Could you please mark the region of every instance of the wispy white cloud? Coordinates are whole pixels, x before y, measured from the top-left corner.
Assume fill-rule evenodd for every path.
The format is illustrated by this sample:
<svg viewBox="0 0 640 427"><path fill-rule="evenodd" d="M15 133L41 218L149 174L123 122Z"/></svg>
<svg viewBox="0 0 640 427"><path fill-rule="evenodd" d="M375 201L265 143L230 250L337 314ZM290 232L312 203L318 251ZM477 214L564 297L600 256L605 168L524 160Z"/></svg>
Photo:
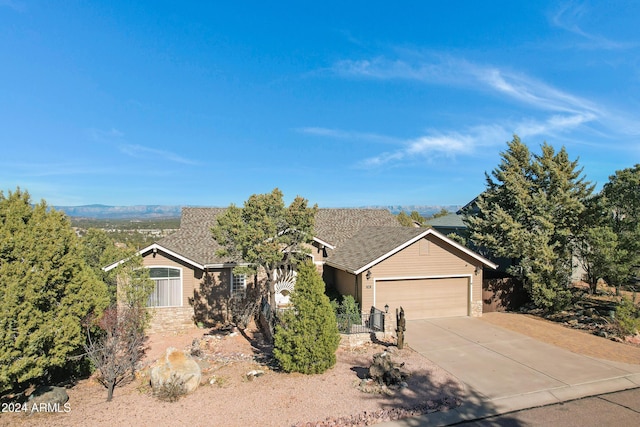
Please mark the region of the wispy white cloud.
<svg viewBox="0 0 640 427"><path fill-rule="evenodd" d="M494 147L502 144L510 139L514 133L523 138L530 138L538 136L546 137L564 134L570 130L590 120L589 116L577 115L554 115L545 120L528 120L517 123L510 123L479 126L473 127L461 132L432 132L414 139L406 141L400 149L383 153L369 157L358 163L357 167L368 169L401 162L409 162L422 159L433 160L440 158L446 158L469 157L477 155L479 151L487 147Z"/></svg>
<svg viewBox="0 0 640 427"><path fill-rule="evenodd" d="M97 167L88 163L76 162L55 162L51 163L35 162L19 163L14 162L10 163L0 163L0 168L8 172L15 177L23 178L24 177L32 178L39 177L64 176L93 175L105 175L120 172L120 168L115 167Z"/></svg>
<svg viewBox="0 0 640 427"><path fill-rule="evenodd" d="M403 60L388 60L382 57L378 57L372 60L341 60L332 67L333 72L345 76L383 80L413 80L428 84L459 86L479 90L488 90L524 104L544 110L576 113L586 111L597 113L597 107L587 100L561 91L527 76L495 67L477 64L448 56L438 56L434 58L422 57L411 62Z"/></svg>
<svg viewBox="0 0 640 427"><path fill-rule="evenodd" d="M150 157L158 157L168 161L184 164L193 165L199 164L198 162L191 160L169 151L146 147L141 145L133 144L123 144L119 146L121 152L132 157L148 159Z"/></svg>
<svg viewBox="0 0 640 427"><path fill-rule="evenodd" d="M418 156L425 157L445 156L450 157L456 154L467 154L467 150L471 149L474 142L470 136L453 133L451 134L437 134L426 136L422 136L413 140L407 141L404 148L390 152L385 152L379 155L365 159L358 165L365 168L377 167L383 165L413 158Z"/></svg>
<svg viewBox="0 0 640 427"><path fill-rule="evenodd" d="M116 128L106 129L108 130L92 128L88 130L89 138L96 142L103 143L117 147L120 152L131 157L143 159L158 158L177 163L192 165L196 165L200 163L170 151L148 147L138 144L127 143L124 133Z"/></svg>
<svg viewBox="0 0 640 427"><path fill-rule="evenodd" d="M518 119L512 118L489 125L470 127L465 131L434 131L403 142L398 150L385 152L368 158L359 163L360 167L370 168L396 162L404 162L419 158L450 157L475 155L479 147L501 144L507 140L515 133L523 137L559 135L586 125L602 122L609 114L590 101L558 89L525 75L491 66L477 64L448 56L429 57L414 55L411 61L399 59L390 61L381 56L371 60L341 61L334 65L333 70L337 74L351 77L384 80L411 80L427 84L458 86L469 90L489 92L499 97L516 102L527 108L547 113L548 117L529 118L540 114L531 114L527 117ZM331 136L352 137L350 132L342 131Z"/></svg>
<svg viewBox="0 0 640 427"><path fill-rule="evenodd" d="M87 130L89 138L96 142L111 142L115 140L119 140L124 137L124 133L115 128L107 129L108 130L93 128Z"/></svg>
<svg viewBox="0 0 640 427"><path fill-rule="evenodd" d="M387 80L396 79L421 81L425 83L440 83L453 82L460 79L460 71L457 67L458 63L445 56L436 56L431 62L422 56L416 61L411 61L399 59L391 60L383 56L379 56L371 59L351 60L339 60L329 69L334 73L342 76L346 76Z"/></svg>
<svg viewBox="0 0 640 427"><path fill-rule="evenodd" d="M474 75L478 81L496 92L525 104L542 110L584 114L595 116L600 114L597 107L589 101L562 91L529 77L511 72L506 72L497 68L476 66L469 64L470 74Z"/></svg>
<svg viewBox="0 0 640 427"><path fill-rule="evenodd" d="M337 139L360 140L370 142L375 142L396 144L404 142L403 140L398 138L374 133L350 131L345 130L320 127L302 127L295 130L305 134L326 137Z"/></svg>
<svg viewBox="0 0 640 427"><path fill-rule="evenodd" d="M17 12L24 12L28 9L25 3L21 1L15 0L0 0L0 7L5 7L13 10Z"/></svg>
<svg viewBox="0 0 640 427"><path fill-rule="evenodd" d="M622 42L616 41L601 35L586 31L581 24L592 12L584 2L566 2L559 7L550 17L551 24L566 31L570 32L580 37L585 41L577 46L586 49L619 50L637 47L639 43L631 42Z"/></svg>

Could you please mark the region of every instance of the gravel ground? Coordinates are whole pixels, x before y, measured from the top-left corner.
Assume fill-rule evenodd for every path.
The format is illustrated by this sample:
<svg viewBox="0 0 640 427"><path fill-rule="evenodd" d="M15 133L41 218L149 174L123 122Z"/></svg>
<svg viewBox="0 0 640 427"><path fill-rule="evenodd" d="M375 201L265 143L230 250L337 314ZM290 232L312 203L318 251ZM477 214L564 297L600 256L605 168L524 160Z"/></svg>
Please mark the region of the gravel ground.
<svg viewBox="0 0 640 427"><path fill-rule="evenodd" d="M256 350L245 337L239 334L219 335L202 341L203 384L193 393L175 402L163 402L153 397L148 385L148 377L143 375L125 386L116 389L112 402L105 402L106 390L94 380L84 380L67 390L70 397L68 413L4 414L0 418L0 426L26 425L59 426L222 426L278 426L331 425L336 426L365 425L459 406L464 396L464 386L448 373L410 349L399 350L380 344L371 344L353 349L338 349L336 366L321 375L288 374L272 370L256 357ZM411 374L405 388L385 393L365 393L359 389L374 354L386 349L392 351L394 360L405 363L404 369ZM203 338L203 330L193 330L188 333L150 337L147 364L158 358L168 346L189 349L194 338ZM265 374L250 381L245 374L253 369L265 370Z"/></svg>
<svg viewBox="0 0 640 427"><path fill-rule="evenodd" d="M619 342L593 335L587 331L579 330L541 318L530 315L517 313L484 313L480 320L526 335L543 342L549 343L576 353L600 359L632 364L640 364L640 346L636 344Z"/></svg>

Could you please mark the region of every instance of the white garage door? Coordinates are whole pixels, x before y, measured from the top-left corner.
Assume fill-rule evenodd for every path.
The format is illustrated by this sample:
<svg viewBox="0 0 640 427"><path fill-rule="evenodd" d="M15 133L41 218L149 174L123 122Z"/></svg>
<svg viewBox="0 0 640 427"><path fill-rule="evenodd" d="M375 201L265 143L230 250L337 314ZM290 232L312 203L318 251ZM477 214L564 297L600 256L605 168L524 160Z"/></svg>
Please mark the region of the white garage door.
<svg viewBox="0 0 640 427"><path fill-rule="evenodd" d="M395 309L402 306L407 320L440 317L467 316L469 301L469 278L461 278L413 279L399 280L376 280L376 285L375 307L380 308L388 304L391 313L395 313Z"/></svg>

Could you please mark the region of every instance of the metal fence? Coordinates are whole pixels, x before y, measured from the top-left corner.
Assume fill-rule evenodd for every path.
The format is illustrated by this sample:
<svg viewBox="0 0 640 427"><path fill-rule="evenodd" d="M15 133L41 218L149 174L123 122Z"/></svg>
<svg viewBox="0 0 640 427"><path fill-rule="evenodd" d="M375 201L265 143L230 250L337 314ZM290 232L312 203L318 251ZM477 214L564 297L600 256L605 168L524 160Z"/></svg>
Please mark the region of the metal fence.
<svg viewBox="0 0 640 427"><path fill-rule="evenodd" d="M379 331L384 331L385 312L372 307L369 313L338 313L336 316L339 332L345 334L369 333ZM269 333L273 334L275 324L279 315L290 309L283 309L279 308L272 310L270 305L264 297L260 309L260 315L262 326L267 328Z"/></svg>
<svg viewBox="0 0 640 427"><path fill-rule="evenodd" d="M338 326L340 333L347 334L367 333L379 331L384 331L384 312L383 312L373 307L369 313L340 313L336 315Z"/></svg>

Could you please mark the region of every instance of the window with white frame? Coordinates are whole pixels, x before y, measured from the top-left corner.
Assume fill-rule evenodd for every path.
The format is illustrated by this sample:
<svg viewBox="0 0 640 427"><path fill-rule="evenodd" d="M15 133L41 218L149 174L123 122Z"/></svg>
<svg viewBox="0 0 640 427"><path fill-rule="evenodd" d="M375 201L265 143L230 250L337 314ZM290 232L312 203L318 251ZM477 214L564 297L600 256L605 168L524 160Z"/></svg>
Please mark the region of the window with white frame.
<svg viewBox="0 0 640 427"><path fill-rule="evenodd" d="M173 307L182 305L182 287L181 270L177 268L167 267L150 267L150 277L155 283L154 289L147 302L147 307Z"/></svg>
<svg viewBox="0 0 640 427"><path fill-rule="evenodd" d="M238 275L232 273L231 288L231 297L241 299L245 297L246 293L246 275L242 274Z"/></svg>

